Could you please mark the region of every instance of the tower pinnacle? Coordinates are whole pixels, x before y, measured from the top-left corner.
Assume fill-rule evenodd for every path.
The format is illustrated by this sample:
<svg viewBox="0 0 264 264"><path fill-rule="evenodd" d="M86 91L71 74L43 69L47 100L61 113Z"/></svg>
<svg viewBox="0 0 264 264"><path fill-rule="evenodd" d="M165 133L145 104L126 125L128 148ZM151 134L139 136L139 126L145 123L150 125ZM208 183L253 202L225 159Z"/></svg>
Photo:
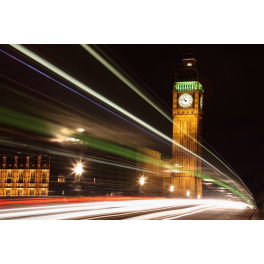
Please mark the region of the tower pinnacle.
<svg viewBox="0 0 264 264"><path fill-rule="evenodd" d="M195 54L192 48L188 47L183 53L182 58L182 65L181 70L178 76L177 81L199 81L199 74L197 70L196 69L196 63Z"/></svg>

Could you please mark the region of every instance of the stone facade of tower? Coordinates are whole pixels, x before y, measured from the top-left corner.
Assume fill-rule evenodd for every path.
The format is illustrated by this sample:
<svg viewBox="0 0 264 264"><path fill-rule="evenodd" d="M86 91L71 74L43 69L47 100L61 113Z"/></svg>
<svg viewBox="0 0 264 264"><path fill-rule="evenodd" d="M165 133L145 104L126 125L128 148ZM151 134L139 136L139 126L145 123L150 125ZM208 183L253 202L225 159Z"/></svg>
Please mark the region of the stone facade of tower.
<svg viewBox="0 0 264 264"><path fill-rule="evenodd" d="M170 183L171 159L161 159L161 153L157 151L141 146L137 148L137 164L136 162L137 170L137 176L134 180L134 189L137 188L146 196L160 196L167 195L169 192ZM143 176L145 181L144 186L140 186L139 180Z"/></svg>
<svg viewBox="0 0 264 264"><path fill-rule="evenodd" d="M18 156L12 157L6 157L4 154L3 158L3 162L0 167L0 196L48 196L49 183L50 169L50 161L41 161L41 157L39 156L34 159L30 159L28 155L24 158L18 158Z"/></svg>
<svg viewBox="0 0 264 264"><path fill-rule="evenodd" d="M201 172L201 161L194 155L201 156L202 154L202 146L198 143L202 144L201 139L202 135L203 97L204 90L199 80L199 75L196 69L196 61L192 49L188 48L183 54L182 65L181 70L175 81L173 92L173 140L181 145L183 147L179 147L177 144L173 144L172 155L173 170L171 182L174 187L173 196L185 198L202 198L202 180L199 176ZM192 151L195 155L190 154L186 149Z"/></svg>

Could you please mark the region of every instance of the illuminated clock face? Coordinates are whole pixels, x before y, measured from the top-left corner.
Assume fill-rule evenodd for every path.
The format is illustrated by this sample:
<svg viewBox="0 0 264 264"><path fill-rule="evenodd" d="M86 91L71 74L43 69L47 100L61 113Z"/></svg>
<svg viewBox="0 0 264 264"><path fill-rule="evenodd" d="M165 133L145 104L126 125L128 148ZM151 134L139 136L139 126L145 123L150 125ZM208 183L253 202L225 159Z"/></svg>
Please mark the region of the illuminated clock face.
<svg viewBox="0 0 264 264"><path fill-rule="evenodd" d="M203 105L203 97L201 95L200 100L200 109L202 109Z"/></svg>
<svg viewBox="0 0 264 264"><path fill-rule="evenodd" d="M182 94L179 98L179 100L178 101L180 106L184 108L190 107L193 102L193 97L189 94Z"/></svg>

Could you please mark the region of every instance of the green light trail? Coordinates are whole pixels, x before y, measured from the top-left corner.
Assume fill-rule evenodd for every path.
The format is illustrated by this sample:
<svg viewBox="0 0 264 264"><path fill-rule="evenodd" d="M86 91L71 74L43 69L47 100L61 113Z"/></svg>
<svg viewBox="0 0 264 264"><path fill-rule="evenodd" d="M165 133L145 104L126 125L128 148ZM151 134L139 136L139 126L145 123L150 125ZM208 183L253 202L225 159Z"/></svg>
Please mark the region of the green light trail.
<svg viewBox="0 0 264 264"><path fill-rule="evenodd" d="M213 183L225 188L229 189L231 191L235 194L240 196L243 200L249 204L254 207L256 207L248 198L236 189L220 181L203 174L199 173L194 173L196 177L198 177L204 179L208 179L212 180ZM83 156L83 160L89 161L97 163L109 165L128 169L145 172L152 173L156 174L154 172L148 170L144 170L134 166L132 166L125 164L121 164L116 162L91 158ZM75 158L79 158L79 155L77 155L71 152L59 149L54 148L50 149L45 149L40 146L36 148L40 151L41 151L56 155L61 155L67 157ZM21 145L23 148L24 146L23 144L15 143L11 141L6 140L2 140L0 139L1 144L16 145L14 146ZM106 148L100 148L99 146L99 149L103 149L109 152L109 151L112 146L112 144L107 144ZM92 138L89 142L94 141L93 143L95 144L93 147L97 148L97 139ZM146 161L148 160L148 156L144 157L146 155L142 155L143 159ZM29 145L28 146L28 147L35 148L37 147ZM117 155L117 153L114 149L113 153ZM101 141L100 139L98 144L102 144L103 142L99 142ZM121 155L120 150L118 150L118 154ZM132 155L135 154L132 151ZM149 159L152 161L154 160ZM89 135L88 138L90 138ZM117 147L119 146L114 146Z"/></svg>
<svg viewBox="0 0 264 264"><path fill-rule="evenodd" d="M249 199L246 195L229 185L225 183L224 183L221 181L215 179L212 181L213 183L225 188L229 189L231 191L235 194L240 196L245 202L249 204L255 208L257 207L252 203L251 199ZM212 178L207 176L200 173L194 173L196 177L198 177L204 179L208 179L212 180Z"/></svg>
<svg viewBox="0 0 264 264"><path fill-rule="evenodd" d="M11 127L28 131L44 136L51 137L61 132L65 127L57 124L53 122L47 121L43 119L8 108L0 106L0 122ZM134 150L121 146L90 136L86 135L82 133L74 133L67 137L71 137L80 139L82 144L91 148L104 151L111 154L117 155L121 157L127 158L131 160L151 164L156 164L161 162L158 159L152 158L148 156ZM163 168L167 168L165 164ZM161 163L159 166L163 166Z"/></svg>
<svg viewBox="0 0 264 264"><path fill-rule="evenodd" d="M251 193L236 173L216 155L191 136L175 123L174 123L172 118L146 96L133 84L117 70L101 56L88 45L86 44L79 44L94 57L125 84L140 96L147 102L152 106L159 112L167 119L180 129L181 131L198 144L207 151L226 167L232 174L238 178L238 179L247 190ZM191 90L195 91L196 90L200 90L204 92L202 85L198 82L175 82L174 87L175 90L184 91Z"/></svg>
<svg viewBox="0 0 264 264"><path fill-rule="evenodd" d="M9 126L33 132L42 135L51 137L52 135L50 131L53 130L59 130L60 126L57 125L53 123L43 120L39 118L22 113L18 111L13 110L0 105L0 122Z"/></svg>
<svg viewBox="0 0 264 264"><path fill-rule="evenodd" d="M42 58L21 45L11 44L12 47L18 50L29 57L42 65L55 73L70 82L78 87L87 93L97 98L125 115L143 126L161 137L169 142L173 143L202 161L208 165L212 168L217 171L231 180L229 176L222 172L210 163L195 153L186 148L181 145L154 128L135 116L103 96L98 93L92 89L55 66ZM208 150L207 150L229 169L233 173L231 169L221 161L221 160ZM239 178L238 178L246 188L247 188Z"/></svg>

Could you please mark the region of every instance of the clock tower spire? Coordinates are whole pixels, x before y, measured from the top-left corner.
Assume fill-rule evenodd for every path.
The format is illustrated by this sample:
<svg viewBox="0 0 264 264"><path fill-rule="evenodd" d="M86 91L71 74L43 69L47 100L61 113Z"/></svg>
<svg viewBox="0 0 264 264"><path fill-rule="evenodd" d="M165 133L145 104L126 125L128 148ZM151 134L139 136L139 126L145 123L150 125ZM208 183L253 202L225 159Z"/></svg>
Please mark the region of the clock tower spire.
<svg viewBox="0 0 264 264"><path fill-rule="evenodd" d="M173 89L173 140L201 157L202 151L202 147L197 142L202 144L201 139L202 134L203 98L204 91L201 83L198 71L196 69L196 61L194 52L191 48L187 48L183 53L181 70L177 76L175 73L175 81ZM197 177L201 171L201 161L181 148L174 144L172 151L173 172L171 176L172 184L174 187L174 196L179 197L202 198L202 179Z"/></svg>

